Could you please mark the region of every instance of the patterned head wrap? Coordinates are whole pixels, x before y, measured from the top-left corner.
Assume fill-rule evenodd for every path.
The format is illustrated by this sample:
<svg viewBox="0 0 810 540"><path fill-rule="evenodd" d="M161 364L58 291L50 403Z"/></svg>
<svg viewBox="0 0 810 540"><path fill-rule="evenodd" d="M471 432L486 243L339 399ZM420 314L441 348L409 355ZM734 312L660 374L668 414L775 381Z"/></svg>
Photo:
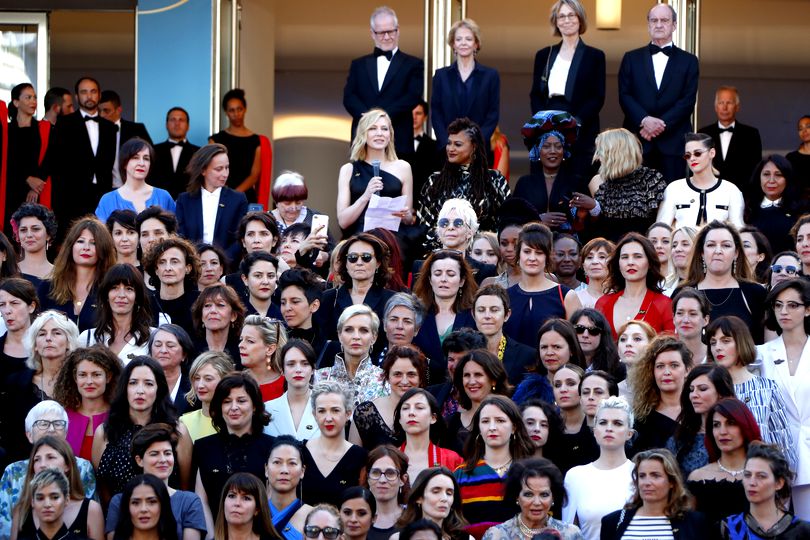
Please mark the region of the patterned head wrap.
<svg viewBox="0 0 810 540"><path fill-rule="evenodd" d="M576 140L579 126L575 118L568 112L556 110L538 111L524 126L521 131L526 146L529 151L529 161L540 161L540 150L543 144L549 137L554 136L558 138L562 144L565 158L570 158L570 148Z"/></svg>

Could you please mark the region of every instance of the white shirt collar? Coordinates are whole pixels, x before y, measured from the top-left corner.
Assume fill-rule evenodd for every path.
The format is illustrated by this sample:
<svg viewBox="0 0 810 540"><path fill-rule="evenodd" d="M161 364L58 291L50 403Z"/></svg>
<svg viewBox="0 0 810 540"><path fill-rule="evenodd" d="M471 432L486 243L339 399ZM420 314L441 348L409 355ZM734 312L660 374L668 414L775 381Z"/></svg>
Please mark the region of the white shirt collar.
<svg viewBox="0 0 810 540"><path fill-rule="evenodd" d="M207 198L215 198L213 197L219 198L222 188L222 187L217 188L217 189L212 192L208 191L205 187L201 188L202 197Z"/></svg>
<svg viewBox="0 0 810 540"><path fill-rule="evenodd" d="M780 198L772 201L764 197L761 203L761 208L777 207L781 206L781 196Z"/></svg>
<svg viewBox="0 0 810 540"><path fill-rule="evenodd" d="M100 114L97 112L95 114L91 114L87 112L83 109L80 109L80 111L83 117L96 117Z"/></svg>
<svg viewBox="0 0 810 540"><path fill-rule="evenodd" d="M727 126L723 126L721 122L718 121L718 127L721 129L733 128L736 124L736 120L735 120Z"/></svg>

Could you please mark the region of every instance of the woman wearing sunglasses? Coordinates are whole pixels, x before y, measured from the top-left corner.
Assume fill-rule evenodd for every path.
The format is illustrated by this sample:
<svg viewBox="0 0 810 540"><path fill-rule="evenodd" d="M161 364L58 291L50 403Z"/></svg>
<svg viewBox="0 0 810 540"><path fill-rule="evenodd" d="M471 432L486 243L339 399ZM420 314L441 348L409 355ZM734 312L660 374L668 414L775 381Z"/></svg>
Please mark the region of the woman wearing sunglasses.
<svg viewBox="0 0 810 540"><path fill-rule="evenodd" d="M716 177L717 172L711 164L716 153L712 136L701 133L687 133L684 157L692 176L669 183L664 193L664 199L659 208L657 221L672 225L675 229L686 225L700 227L714 220L727 221L738 228L744 226L743 214L745 203L741 191L733 183Z"/></svg>
<svg viewBox="0 0 810 540"><path fill-rule="evenodd" d="M470 256L470 251L479 228L478 218L472 205L465 199L454 198L446 200L441 208L435 230L436 238L440 243L443 249L455 250L460 252L472 269L477 283L481 283L485 278L494 277L497 273L497 267L492 264L486 264ZM414 275L418 274L421 263L414 263Z"/></svg>
<svg viewBox="0 0 810 540"><path fill-rule="evenodd" d="M259 479L250 473L239 472L232 475L223 486L222 495L219 503L214 534L214 540L233 540L243 538L248 538L258 540L282 540L273 526L265 487Z"/></svg>
<svg viewBox="0 0 810 540"><path fill-rule="evenodd" d="M620 362L616 342L609 337L610 329L609 323L602 313L592 308L583 308L575 312L571 319L574 325L578 340L586 361L587 370L599 370L607 372L617 381L625 380L626 375L626 366Z"/></svg>
<svg viewBox="0 0 810 540"><path fill-rule="evenodd" d="M773 257L770 269L769 289L773 289L777 285L782 282L800 275L802 271L802 265L801 260L797 252L791 250L778 253Z"/></svg>
<svg viewBox="0 0 810 540"><path fill-rule="evenodd" d="M315 540L337 540L343 533L343 527L338 509L330 504L325 504L321 503L314 507L307 516L305 521L304 532L305 538Z"/></svg>

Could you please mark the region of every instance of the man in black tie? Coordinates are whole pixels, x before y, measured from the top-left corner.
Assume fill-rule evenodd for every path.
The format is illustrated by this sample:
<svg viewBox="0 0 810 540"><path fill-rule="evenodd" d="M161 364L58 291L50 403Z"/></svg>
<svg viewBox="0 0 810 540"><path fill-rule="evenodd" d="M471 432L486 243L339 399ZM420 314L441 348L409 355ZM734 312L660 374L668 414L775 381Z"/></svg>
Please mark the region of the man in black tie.
<svg viewBox="0 0 810 540"><path fill-rule="evenodd" d="M412 110L421 98L423 89L423 61L398 50L399 30L398 22L395 12L386 6L375 9L371 17L371 36L375 44L374 53L353 60L344 90L343 105L353 118L352 129L352 139L354 139L358 122L361 116L370 109L376 107L382 108L388 113L394 128L394 139L396 152L401 158L413 153Z"/></svg>
<svg viewBox="0 0 810 540"><path fill-rule="evenodd" d="M186 138L190 125L190 120L187 111L180 107L173 107L168 112L166 118L166 127L168 134L168 140L155 145L155 155L156 161L153 165L150 179L151 185L167 190L175 200L186 188L190 179L185 170L192 156L200 147L190 143Z"/></svg>
<svg viewBox="0 0 810 540"><path fill-rule="evenodd" d="M112 122L116 125L117 131L116 140L118 149L131 138L138 137L145 140L151 144L152 141L144 124L126 120L122 118L122 109L121 100L119 94L112 90L106 90L101 93L101 97L99 103L99 114L104 118ZM120 173L118 165L118 154L116 151L116 156L113 168L113 187L117 188L121 186L124 179L120 178Z"/></svg>
<svg viewBox="0 0 810 540"><path fill-rule="evenodd" d="M112 190L112 171L116 153L116 133L115 124L100 117L98 107L100 96L100 87L97 81L90 77L81 77L75 85L75 89L79 110L69 115L59 116L54 134L55 138L56 165L53 175L52 205L59 222L59 239L63 237L71 221L76 218L94 212L101 195Z"/></svg>
<svg viewBox="0 0 810 540"><path fill-rule="evenodd" d="M623 127L638 135L643 143L644 164L660 171L668 182L685 177L686 166L682 157L685 143L684 135L692 130L691 117L695 105L698 85L699 70L697 57L674 46L672 40L677 21L676 11L669 5L659 3L650 10L647 17L651 43L647 46L626 53L622 60L618 76L620 104L625 115Z"/></svg>
<svg viewBox="0 0 810 540"><path fill-rule="evenodd" d="M745 193L754 169L762 157L762 145L760 133L757 128L736 121L736 116L740 108L740 101L739 94L736 88L729 86L720 86L716 92L714 106L717 118L717 122L701 128L700 132L711 135L714 141L716 152L713 162L714 167L719 171L720 177L733 183Z"/></svg>
<svg viewBox="0 0 810 540"><path fill-rule="evenodd" d="M407 159L412 166L413 180L413 193L421 193L422 188L430 174L440 169L441 163L439 157L437 141L429 136L425 128L428 124L428 103L421 99L412 110L413 128L414 153Z"/></svg>

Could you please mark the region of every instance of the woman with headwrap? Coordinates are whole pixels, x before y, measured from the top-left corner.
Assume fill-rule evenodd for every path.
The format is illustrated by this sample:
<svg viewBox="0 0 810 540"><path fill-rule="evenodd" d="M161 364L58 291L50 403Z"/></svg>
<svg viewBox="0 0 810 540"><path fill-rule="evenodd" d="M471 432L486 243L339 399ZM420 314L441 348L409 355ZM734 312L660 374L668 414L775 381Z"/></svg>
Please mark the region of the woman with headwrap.
<svg viewBox="0 0 810 540"><path fill-rule="evenodd" d="M514 196L524 199L533 205L540 214L541 221L554 231L572 232L579 229L578 216L575 206L584 210L591 210L596 204L587 194L587 186L583 179L575 174L570 162L570 150L577 137L578 125L576 119L570 114L564 111L550 110L537 112L523 127L522 132L525 144L529 151L532 173L520 178L515 187Z"/></svg>

